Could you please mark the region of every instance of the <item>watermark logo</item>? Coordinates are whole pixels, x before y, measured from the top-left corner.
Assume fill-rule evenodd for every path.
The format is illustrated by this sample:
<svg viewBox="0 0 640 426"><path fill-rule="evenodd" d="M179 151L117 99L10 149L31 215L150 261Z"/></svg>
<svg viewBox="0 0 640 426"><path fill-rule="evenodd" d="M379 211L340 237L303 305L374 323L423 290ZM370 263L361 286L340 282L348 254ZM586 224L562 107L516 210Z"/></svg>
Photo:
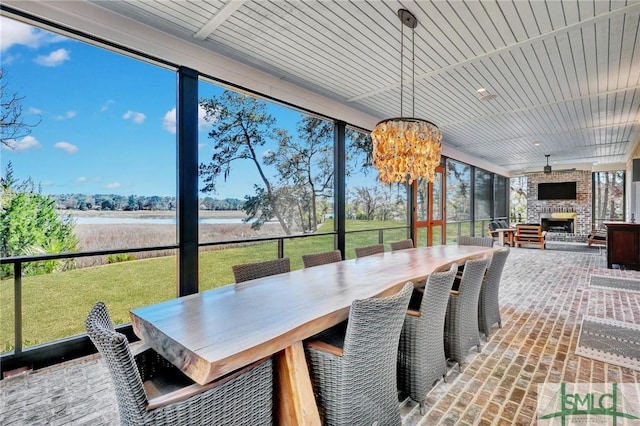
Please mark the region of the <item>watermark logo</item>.
<svg viewBox="0 0 640 426"><path fill-rule="evenodd" d="M562 383L560 384L542 384L538 386L538 393L537 410L539 426L602 425L624 426L629 425L640 426L640 384L630 383L590 384Z"/></svg>

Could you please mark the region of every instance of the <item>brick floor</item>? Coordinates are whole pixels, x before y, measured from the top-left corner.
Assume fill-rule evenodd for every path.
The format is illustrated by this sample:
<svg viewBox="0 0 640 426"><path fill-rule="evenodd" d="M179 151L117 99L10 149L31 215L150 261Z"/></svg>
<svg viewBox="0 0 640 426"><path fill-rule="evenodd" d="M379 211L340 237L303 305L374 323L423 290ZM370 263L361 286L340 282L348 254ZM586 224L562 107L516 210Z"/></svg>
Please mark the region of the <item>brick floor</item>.
<svg viewBox="0 0 640 426"><path fill-rule="evenodd" d="M536 422L537 384L552 382L640 382L640 372L574 355L582 316L587 315L640 324L640 293L588 288L589 276L595 274L640 279L640 272L606 269L606 258L602 250L587 253L520 248L512 250L506 265L501 285L501 308L503 329L494 328L489 341L484 341L480 352L471 351L460 373L453 367L446 380L437 384L429 393L426 414L420 415L418 405L407 399L400 404L404 425L528 425ZM117 425L118 419L115 397L106 369L99 356L92 356L0 381L0 424L7 425Z"/></svg>

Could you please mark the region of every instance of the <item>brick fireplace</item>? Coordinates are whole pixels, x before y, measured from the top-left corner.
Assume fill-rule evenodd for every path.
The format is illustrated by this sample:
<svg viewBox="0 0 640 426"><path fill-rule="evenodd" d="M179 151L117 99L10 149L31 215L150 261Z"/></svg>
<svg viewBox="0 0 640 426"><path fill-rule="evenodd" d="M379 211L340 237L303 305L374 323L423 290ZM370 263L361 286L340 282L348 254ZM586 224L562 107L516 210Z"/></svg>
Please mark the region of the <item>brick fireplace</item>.
<svg viewBox="0 0 640 426"><path fill-rule="evenodd" d="M544 230L551 232L561 232L581 234L588 234L592 226L592 175L590 171L577 170L564 172L553 172L549 174L539 173L529 175L527 182L527 222L541 224ZM538 183L559 183L562 182L576 182L576 199L550 200L538 200Z"/></svg>

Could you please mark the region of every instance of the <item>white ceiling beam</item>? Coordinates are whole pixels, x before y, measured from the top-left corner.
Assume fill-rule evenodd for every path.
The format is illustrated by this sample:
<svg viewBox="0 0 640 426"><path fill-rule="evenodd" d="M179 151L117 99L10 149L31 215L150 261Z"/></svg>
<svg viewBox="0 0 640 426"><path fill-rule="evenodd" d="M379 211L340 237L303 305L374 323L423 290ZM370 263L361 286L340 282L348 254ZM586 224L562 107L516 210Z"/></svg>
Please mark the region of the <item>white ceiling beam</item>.
<svg viewBox="0 0 640 426"><path fill-rule="evenodd" d="M200 40L204 40L208 37L232 15L236 11L244 5L247 0L229 0L202 28L193 35L193 37Z"/></svg>

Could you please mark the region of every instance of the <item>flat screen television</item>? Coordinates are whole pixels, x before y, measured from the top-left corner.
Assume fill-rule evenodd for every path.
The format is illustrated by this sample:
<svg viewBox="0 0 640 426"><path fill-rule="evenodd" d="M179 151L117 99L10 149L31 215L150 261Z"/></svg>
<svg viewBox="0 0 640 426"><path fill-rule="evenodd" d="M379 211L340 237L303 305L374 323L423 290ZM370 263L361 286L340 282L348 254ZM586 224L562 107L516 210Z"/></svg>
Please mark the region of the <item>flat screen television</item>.
<svg viewBox="0 0 640 426"><path fill-rule="evenodd" d="M569 199L576 200L576 181L572 182L565 182L543 183L538 183L538 200L564 200Z"/></svg>

